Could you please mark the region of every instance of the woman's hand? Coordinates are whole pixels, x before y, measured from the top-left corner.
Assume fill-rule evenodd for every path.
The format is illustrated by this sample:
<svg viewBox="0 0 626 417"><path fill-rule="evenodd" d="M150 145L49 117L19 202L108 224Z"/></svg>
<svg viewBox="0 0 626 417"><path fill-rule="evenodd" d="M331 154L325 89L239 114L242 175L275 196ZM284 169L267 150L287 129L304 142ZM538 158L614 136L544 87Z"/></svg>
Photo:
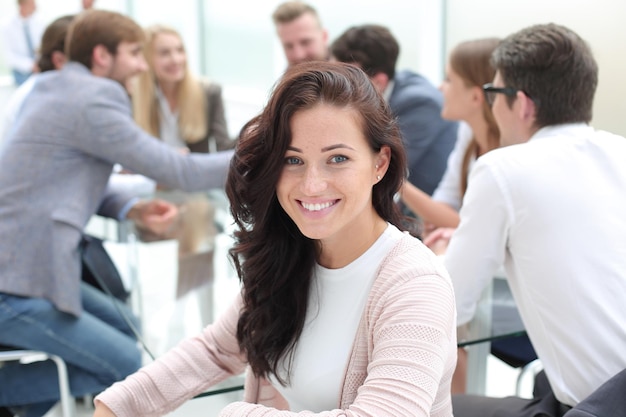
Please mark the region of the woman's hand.
<svg viewBox="0 0 626 417"><path fill-rule="evenodd" d="M423 240L423 243L432 250L435 254L439 255L443 255L446 250L453 233L456 229L454 228L446 228L442 227L434 230Z"/></svg>
<svg viewBox="0 0 626 417"><path fill-rule="evenodd" d="M103 403L99 401L95 401L95 410L93 416L94 417L116 417L114 413Z"/></svg>

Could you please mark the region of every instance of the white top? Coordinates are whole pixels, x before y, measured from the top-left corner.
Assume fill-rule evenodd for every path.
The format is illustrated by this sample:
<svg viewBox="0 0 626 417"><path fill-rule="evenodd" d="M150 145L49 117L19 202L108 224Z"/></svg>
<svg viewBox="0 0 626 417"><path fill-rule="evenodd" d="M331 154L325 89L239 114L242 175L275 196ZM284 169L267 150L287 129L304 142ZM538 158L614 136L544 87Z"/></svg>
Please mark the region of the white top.
<svg viewBox="0 0 626 417"><path fill-rule="evenodd" d="M159 121L160 129L159 136L162 141L176 148L186 148L187 146L180 134L178 123L179 111L172 112L168 102L158 85L156 87L156 94L159 104Z"/></svg>
<svg viewBox="0 0 626 417"><path fill-rule="evenodd" d="M34 14L24 20L19 14L15 14L12 18L5 22L3 29L3 39L4 41L3 48L5 52L6 62L8 67L24 73L28 73L32 71L35 61L31 55L28 46L25 34L24 23L28 24L28 28L35 51L39 49L45 26L43 22L39 17L37 13Z"/></svg>
<svg viewBox="0 0 626 417"><path fill-rule="evenodd" d="M453 149L448 158L446 170L440 182L432 195L432 200L443 202L459 212L462 203L461 186L462 170L463 158L473 136L473 132L468 124L464 122L459 122L459 127L457 133L457 140ZM472 155L469 166L470 172L476 160L476 156Z"/></svg>
<svg viewBox="0 0 626 417"><path fill-rule="evenodd" d="M574 405L587 396L610 377L626 367L626 173L626 139L581 124L548 127L541 129L527 143L494 150L481 157L472 171L460 216L461 220L446 252L445 261L455 288L459 326L471 320L482 290L489 283L502 261L515 300L534 347L542 362L557 399L565 404Z"/></svg>
<svg viewBox="0 0 626 417"><path fill-rule="evenodd" d="M377 276L378 269L383 259L402 237L403 233L394 226L389 224L385 231L369 249L357 259L345 267L337 269L327 269L317 264L314 273L314 287L310 295L306 323L295 350L292 372L291 386L283 387L271 378L273 384L290 405L290 410L295 412L307 410L317 412L334 409L338 406L344 374L362 313L371 287ZM345 301L349 294L349 302Z"/></svg>

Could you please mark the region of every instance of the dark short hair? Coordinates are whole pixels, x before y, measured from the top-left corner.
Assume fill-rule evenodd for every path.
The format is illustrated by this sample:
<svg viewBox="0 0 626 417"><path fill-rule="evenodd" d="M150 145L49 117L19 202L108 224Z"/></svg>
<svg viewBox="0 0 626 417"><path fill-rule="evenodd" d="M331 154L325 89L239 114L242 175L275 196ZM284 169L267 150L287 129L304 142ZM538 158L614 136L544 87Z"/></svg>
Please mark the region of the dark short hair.
<svg viewBox="0 0 626 417"><path fill-rule="evenodd" d="M348 29L332 43L330 50L333 57L339 61L349 63L358 64L369 76L373 76L380 72L384 73L392 80L395 75L395 69L400 50L399 44L388 28L379 25L367 24L366 25L354 26Z"/></svg>
<svg viewBox="0 0 626 417"><path fill-rule="evenodd" d="M116 54L119 44L123 42L144 42L144 31L133 19L116 12L95 9L91 9L80 13L74 20L70 26L66 41L66 53L68 60L81 63L91 69L92 65L92 56L94 48L98 45L102 45L112 54Z"/></svg>
<svg viewBox="0 0 626 417"><path fill-rule="evenodd" d="M64 53L65 49L65 41L68 29L75 15L66 15L56 19L47 26L42 36L40 51L40 56L38 60L39 71L44 72L56 69L52 59L53 52L60 52Z"/></svg>
<svg viewBox="0 0 626 417"><path fill-rule="evenodd" d="M598 66L587 43L571 29L554 23L531 26L515 33L504 39L492 54L492 64L500 74L506 86L524 91L536 103L536 126L540 127L565 123L591 122L593 102L598 80Z"/></svg>

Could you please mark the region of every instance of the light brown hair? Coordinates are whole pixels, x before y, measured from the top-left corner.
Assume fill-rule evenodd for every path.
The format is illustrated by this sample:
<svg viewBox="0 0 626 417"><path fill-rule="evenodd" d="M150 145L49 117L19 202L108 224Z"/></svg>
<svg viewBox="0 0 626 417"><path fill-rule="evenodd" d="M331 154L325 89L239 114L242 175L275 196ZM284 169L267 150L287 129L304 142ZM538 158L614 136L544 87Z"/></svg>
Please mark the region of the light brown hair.
<svg viewBox="0 0 626 417"><path fill-rule="evenodd" d="M68 60L78 62L92 70L92 57L94 48L98 45L103 45L111 54L116 55L119 44L123 42L143 42L144 38L143 31L135 21L128 17L116 12L101 10L89 10L79 13L70 26L66 41L66 53Z"/></svg>
<svg viewBox="0 0 626 417"><path fill-rule="evenodd" d="M272 16L275 25L289 23L298 18L304 14L309 13L314 16L319 25L322 26L316 9L305 3L297 0L295 1L288 1L281 4L276 8Z"/></svg>
<svg viewBox="0 0 626 417"><path fill-rule="evenodd" d="M490 60L493 52L500 42L499 38L485 38L462 42L455 47L450 54L449 63L452 70L462 78L466 86L470 87L475 86L482 89L483 85L492 81L495 75L495 70L491 64ZM500 134L494 117L490 107L485 100L483 103L483 115L488 127L487 148L481 151L487 152L498 147ZM463 158L462 165L460 190L462 196L466 192L469 173L469 167L472 157L478 156L478 144L474 136L467 148Z"/></svg>

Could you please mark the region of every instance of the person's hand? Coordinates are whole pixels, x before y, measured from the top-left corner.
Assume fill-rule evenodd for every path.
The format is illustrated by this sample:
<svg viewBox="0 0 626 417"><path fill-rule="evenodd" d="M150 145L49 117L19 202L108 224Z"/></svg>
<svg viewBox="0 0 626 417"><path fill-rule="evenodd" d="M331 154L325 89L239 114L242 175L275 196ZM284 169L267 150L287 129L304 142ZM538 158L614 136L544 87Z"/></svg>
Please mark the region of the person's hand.
<svg viewBox="0 0 626 417"><path fill-rule="evenodd" d="M422 225L422 231L421 236L423 240L426 240L431 233L437 229L437 226L434 224L423 220Z"/></svg>
<svg viewBox="0 0 626 417"><path fill-rule="evenodd" d="M95 401L95 408L94 412L93 417L115 417L115 415L106 405L99 401Z"/></svg>
<svg viewBox="0 0 626 417"><path fill-rule="evenodd" d="M452 235L456 228L438 228L431 232L423 241L424 244L432 250L435 254L439 255L443 255L448 247L449 241Z"/></svg>
<svg viewBox="0 0 626 417"><path fill-rule="evenodd" d="M132 207L128 213L127 218L135 222L138 227L149 231L157 235L164 235L173 225L178 217L179 211L176 205L166 201L157 199L151 200L143 200L138 202Z"/></svg>

